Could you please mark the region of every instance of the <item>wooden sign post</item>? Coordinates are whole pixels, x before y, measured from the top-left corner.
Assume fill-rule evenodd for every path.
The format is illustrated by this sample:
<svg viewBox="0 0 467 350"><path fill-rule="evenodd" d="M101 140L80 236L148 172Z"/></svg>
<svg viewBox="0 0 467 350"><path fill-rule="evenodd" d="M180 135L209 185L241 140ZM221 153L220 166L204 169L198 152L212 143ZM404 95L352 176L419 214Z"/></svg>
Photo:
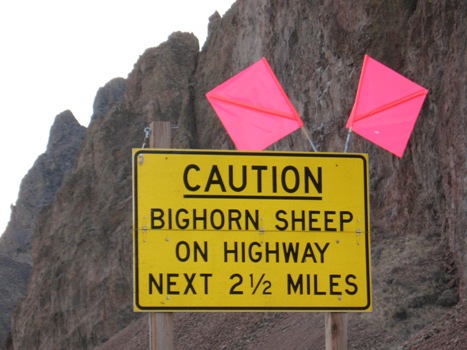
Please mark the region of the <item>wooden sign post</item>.
<svg viewBox="0 0 467 350"><path fill-rule="evenodd" d="M149 319L150 329L150 350L174 350L173 333L173 312L152 312ZM151 132L149 142L150 148L171 148L171 127L170 122L155 121L151 123L150 126Z"/></svg>
<svg viewBox="0 0 467 350"><path fill-rule="evenodd" d="M325 350L346 350L348 341L347 332L347 313L325 313Z"/></svg>

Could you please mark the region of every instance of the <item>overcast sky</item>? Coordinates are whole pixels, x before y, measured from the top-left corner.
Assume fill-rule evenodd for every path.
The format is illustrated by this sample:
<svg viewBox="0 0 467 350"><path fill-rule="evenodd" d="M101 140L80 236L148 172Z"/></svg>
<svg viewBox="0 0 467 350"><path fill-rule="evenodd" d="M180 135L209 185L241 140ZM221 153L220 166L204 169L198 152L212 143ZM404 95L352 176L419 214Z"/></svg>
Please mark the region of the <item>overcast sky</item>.
<svg viewBox="0 0 467 350"><path fill-rule="evenodd" d="M154 47L167 40L168 36L175 31L192 32L199 38L201 48L206 38L209 17L217 10L222 16L230 7L235 0L125 0L81 0L77 1L55 0L25 0L21 1L1 1L0 6L0 43L1 47L0 64L0 104L1 122L0 135L2 164L0 182L0 234L4 232L10 216L10 205L16 202L21 181L39 155L45 151L49 133L55 117L63 111L69 109L81 124L87 127L90 121L94 98L98 89L115 77L127 77L140 55L149 47Z"/></svg>

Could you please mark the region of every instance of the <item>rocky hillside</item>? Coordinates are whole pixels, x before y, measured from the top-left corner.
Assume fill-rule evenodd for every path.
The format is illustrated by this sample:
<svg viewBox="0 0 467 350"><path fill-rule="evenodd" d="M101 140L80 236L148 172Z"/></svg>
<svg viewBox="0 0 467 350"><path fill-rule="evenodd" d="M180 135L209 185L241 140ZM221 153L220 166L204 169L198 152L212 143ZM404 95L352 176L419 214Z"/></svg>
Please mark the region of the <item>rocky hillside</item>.
<svg viewBox="0 0 467 350"><path fill-rule="evenodd" d="M467 3L461 0L447 1L367 0L352 2L343 0L305 1L238 0L222 18L216 13L210 18L208 39L200 51L196 37L185 33L173 33L164 44L143 53L125 81L116 79L97 95L93 118L69 174L65 177L51 204L38 213L32 236L32 271L25 297L15 310L7 349L147 349L147 316L132 312L132 237L131 149L142 145L145 127L153 120L171 121L173 148L232 149L233 145L205 98L206 92L264 56L268 60L321 151L343 151L346 135L345 124L352 106L365 53L429 89L429 94L402 160L356 136L352 139L351 151L368 153L370 161L372 234L373 313L349 315L349 344L354 349L378 349L403 348L432 349L434 344L443 344L444 349L457 349L467 344L465 328L455 328L466 324L465 307L467 297L466 194L466 121ZM184 349L319 349L324 347L324 315L316 313L180 313L175 316L176 348ZM310 151L308 141L299 133L294 133L270 147L274 150Z"/></svg>

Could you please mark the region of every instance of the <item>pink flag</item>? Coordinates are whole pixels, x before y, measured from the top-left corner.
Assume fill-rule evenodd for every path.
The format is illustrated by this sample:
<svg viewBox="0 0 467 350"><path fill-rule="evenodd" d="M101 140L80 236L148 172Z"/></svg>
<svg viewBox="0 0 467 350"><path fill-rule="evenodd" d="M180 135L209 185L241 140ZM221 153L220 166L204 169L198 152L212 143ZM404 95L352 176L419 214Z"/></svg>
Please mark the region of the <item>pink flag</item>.
<svg viewBox="0 0 467 350"><path fill-rule="evenodd" d="M303 122L291 103L265 58L262 59L210 91L206 95L210 103L217 114L238 150L262 150L294 131L303 126Z"/></svg>
<svg viewBox="0 0 467 350"><path fill-rule="evenodd" d="M356 133L399 157L402 157L428 90L413 82L365 54L363 66L357 91L356 99L346 126Z"/></svg>

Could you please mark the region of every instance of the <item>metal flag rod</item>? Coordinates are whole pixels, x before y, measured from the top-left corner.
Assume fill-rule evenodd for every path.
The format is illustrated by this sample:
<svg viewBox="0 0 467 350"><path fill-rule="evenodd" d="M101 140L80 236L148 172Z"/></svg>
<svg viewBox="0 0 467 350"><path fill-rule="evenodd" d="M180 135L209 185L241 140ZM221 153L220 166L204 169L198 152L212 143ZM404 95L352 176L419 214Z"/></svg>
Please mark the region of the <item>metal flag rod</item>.
<svg viewBox="0 0 467 350"><path fill-rule="evenodd" d="M349 152L348 151L348 148L352 132L352 127L350 127L348 133L345 145L344 152L345 153Z"/></svg>
<svg viewBox="0 0 467 350"><path fill-rule="evenodd" d="M302 126L301 129L305 136L308 140L309 141L312 148L314 152L318 152L318 151L314 144L305 127L306 126Z"/></svg>

